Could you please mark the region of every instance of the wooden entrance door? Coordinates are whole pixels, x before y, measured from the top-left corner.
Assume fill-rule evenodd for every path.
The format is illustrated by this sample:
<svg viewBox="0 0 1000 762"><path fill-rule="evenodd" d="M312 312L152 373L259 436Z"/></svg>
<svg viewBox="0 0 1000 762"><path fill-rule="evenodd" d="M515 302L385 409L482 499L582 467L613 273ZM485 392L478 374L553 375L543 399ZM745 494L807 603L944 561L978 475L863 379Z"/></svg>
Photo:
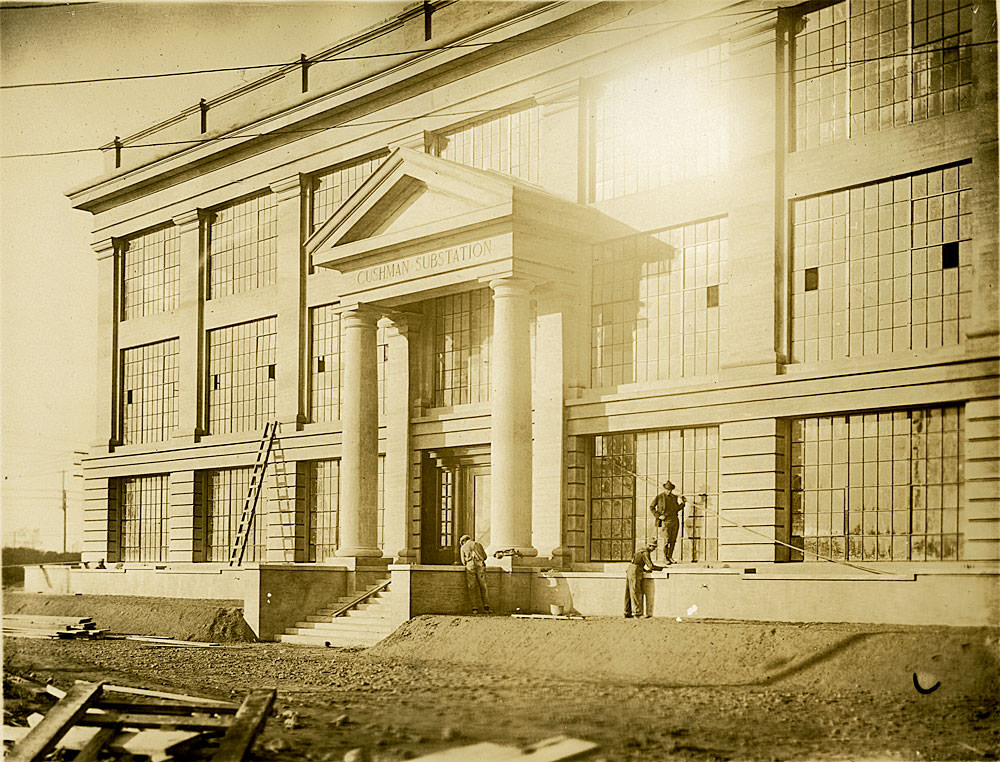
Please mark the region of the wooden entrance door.
<svg viewBox="0 0 1000 762"><path fill-rule="evenodd" d="M478 539L485 546L489 545L490 516L490 467L481 458L465 454L425 453L422 460L421 563L450 565L458 562L459 540L464 533Z"/></svg>

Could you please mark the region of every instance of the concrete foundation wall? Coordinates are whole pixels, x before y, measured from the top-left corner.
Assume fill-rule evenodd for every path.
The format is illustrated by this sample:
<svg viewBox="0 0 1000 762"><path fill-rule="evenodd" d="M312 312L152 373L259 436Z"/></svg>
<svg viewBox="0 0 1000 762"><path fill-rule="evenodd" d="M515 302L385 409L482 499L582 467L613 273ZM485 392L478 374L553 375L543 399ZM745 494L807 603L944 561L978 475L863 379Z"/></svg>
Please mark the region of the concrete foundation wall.
<svg viewBox="0 0 1000 762"><path fill-rule="evenodd" d="M873 574L847 572L836 576L818 569L814 576L804 566L792 571L772 565L759 565L755 574L748 574L739 569L697 570L675 573L658 572L647 576L644 587L654 617L802 622L847 622L926 625L980 626L995 625L1000 619L1000 568L988 572L957 569L953 571ZM531 588L531 609L546 614L551 603L586 616L622 616L625 586L624 572L552 572L536 575Z"/></svg>

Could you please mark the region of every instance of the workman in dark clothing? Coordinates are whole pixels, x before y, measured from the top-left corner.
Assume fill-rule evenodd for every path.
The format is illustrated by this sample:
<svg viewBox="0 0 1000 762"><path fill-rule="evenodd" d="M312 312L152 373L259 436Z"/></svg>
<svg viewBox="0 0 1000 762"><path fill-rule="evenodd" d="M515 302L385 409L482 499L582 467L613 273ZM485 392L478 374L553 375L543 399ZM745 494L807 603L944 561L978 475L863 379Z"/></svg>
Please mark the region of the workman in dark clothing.
<svg viewBox="0 0 1000 762"><path fill-rule="evenodd" d="M652 539L647 542L645 548L638 550L634 555L626 570L626 585L624 603L624 618L636 617L650 617L652 613L645 613L643 581L645 571L657 571L663 568L654 564L651 558L657 547L657 539Z"/></svg>
<svg viewBox="0 0 1000 762"><path fill-rule="evenodd" d="M479 614L481 609L488 613L493 613L487 601L485 569L485 564L487 556L481 544L466 534L461 536L459 549L460 561L466 571L466 583L473 614Z"/></svg>
<svg viewBox="0 0 1000 762"><path fill-rule="evenodd" d="M666 564L674 564L672 556L675 546L680 524L680 514L686 503L686 498L673 494L675 485L669 480L662 484L664 490L657 494L651 503L649 509L656 519L658 531L664 538L664 555Z"/></svg>

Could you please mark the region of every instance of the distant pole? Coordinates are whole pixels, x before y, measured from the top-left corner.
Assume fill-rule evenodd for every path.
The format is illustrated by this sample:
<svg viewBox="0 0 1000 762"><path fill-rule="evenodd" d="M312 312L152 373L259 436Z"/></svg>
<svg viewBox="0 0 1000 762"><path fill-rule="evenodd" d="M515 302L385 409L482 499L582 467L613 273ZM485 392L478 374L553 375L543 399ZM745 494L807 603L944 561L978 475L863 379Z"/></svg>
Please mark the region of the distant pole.
<svg viewBox="0 0 1000 762"><path fill-rule="evenodd" d="M61 470L62 485L61 490L62 498L61 503L63 523L63 530L62 534L63 544L63 554L66 554L67 550L67 497L65 483L65 470Z"/></svg>

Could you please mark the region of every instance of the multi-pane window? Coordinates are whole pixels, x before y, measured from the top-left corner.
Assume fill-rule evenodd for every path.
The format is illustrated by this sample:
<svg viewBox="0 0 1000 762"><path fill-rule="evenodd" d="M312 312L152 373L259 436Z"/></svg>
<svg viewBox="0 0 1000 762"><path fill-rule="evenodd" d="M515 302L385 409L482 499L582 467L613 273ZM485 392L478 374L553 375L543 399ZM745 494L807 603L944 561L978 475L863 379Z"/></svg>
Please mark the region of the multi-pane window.
<svg viewBox="0 0 1000 762"><path fill-rule="evenodd" d="M168 544L166 519L169 489L169 478L166 474L119 479L120 523L120 546L121 560L127 562L161 562L167 560Z"/></svg>
<svg viewBox="0 0 1000 762"><path fill-rule="evenodd" d="M678 493L688 498L678 539L679 557L686 561L710 561L718 558L719 447L717 426L595 436L590 476L590 559L596 561L615 561L630 560L638 542L658 536L655 520L648 507L668 479L676 484Z"/></svg>
<svg viewBox="0 0 1000 762"><path fill-rule="evenodd" d="M209 281L208 286L209 299L242 293L275 283L276 277L277 223L277 205L274 193L264 193L235 202L214 211L209 222L207 252Z"/></svg>
<svg viewBox="0 0 1000 762"><path fill-rule="evenodd" d="M952 406L800 419L791 422L791 540L808 552L796 555L813 561L817 554L837 560L958 560L961 555L963 487L963 408Z"/></svg>
<svg viewBox="0 0 1000 762"><path fill-rule="evenodd" d="M175 226L168 226L128 238L121 242L120 251L122 259L122 319L126 320L174 310L178 306L179 283L179 235Z"/></svg>
<svg viewBox="0 0 1000 762"><path fill-rule="evenodd" d="M719 172L729 165L728 111L728 42L688 53L600 83L591 95L590 114L593 152L591 182L591 200L600 201L664 186L677 181Z"/></svg>
<svg viewBox="0 0 1000 762"><path fill-rule="evenodd" d="M163 441L167 439L178 424L178 362L179 340L177 338L122 350L122 383L120 432L122 444L135 444Z"/></svg>
<svg viewBox="0 0 1000 762"><path fill-rule="evenodd" d="M322 561L334 557L339 543L339 494L340 460L317 460L308 464L307 489L308 503L308 558L309 562Z"/></svg>
<svg viewBox="0 0 1000 762"><path fill-rule="evenodd" d="M205 473L203 496L205 516L205 562L228 562L236 537L244 506L249 493L252 468L234 468L210 471ZM247 563L265 561L268 502L266 489L262 489L258 499L247 537L242 562Z"/></svg>
<svg viewBox="0 0 1000 762"><path fill-rule="evenodd" d="M529 182L538 182L540 159L539 135L540 111L536 105L514 111L485 117L449 130L442 131L437 136L436 154L444 158L476 168L491 170L510 175Z"/></svg>
<svg viewBox="0 0 1000 762"><path fill-rule="evenodd" d="M433 342L435 362L434 406L452 406L461 404L487 402L490 398L490 355L493 315L492 295L488 288L436 298L432 303Z"/></svg>
<svg viewBox="0 0 1000 762"><path fill-rule="evenodd" d="M307 466L307 491L308 561L313 562L322 562L335 556L339 541L340 459L312 461ZM383 548L385 506L384 493L384 456L380 455L378 461L378 518L377 543L379 548Z"/></svg>
<svg viewBox="0 0 1000 762"><path fill-rule="evenodd" d="M971 100L971 34L974 5L972 0L844 0L803 14L796 21L793 35L795 144L798 149L809 148L966 108Z"/></svg>
<svg viewBox="0 0 1000 762"><path fill-rule="evenodd" d="M596 247L594 253L591 340L593 386L598 388L630 383L704 376L719 370L720 305L725 302L728 243L726 218L718 218L622 239Z"/></svg>
<svg viewBox="0 0 1000 762"><path fill-rule="evenodd" d="M793 206L794 222L792 264L792 358L799 363L956 345L962 342L962 326L971 314L972 285L970 164L962 164L879 182L796 201Z"/></svg>
<svg viewBox="0 0 1000 762"><path fill-rule="evenodd" d="M309 233L313 232L331 216L383 162L387 154L383 151L340 164L314 175L311 181L311 195Z"/></svg>
<svg viewBox="0 0 1000 762"><path fill-rule="evenodd" d="M271 317L208 331L208 405L209 433L214 434L255 430L274 418L276 387L275 317Z"/></svg>
<svg viewBox="0 0 1000 762"><path fill-rule="evenodd" d="M310 383L310 402L311 420L315 422L328 422L340 420L341 388L343 382L342 331L339 309L334 305L324 305L310 310L311 330ZM384 415L386 411L388 390L388 332L386 326L378 326L376 336L376 346L379 414Z"/></svg>

